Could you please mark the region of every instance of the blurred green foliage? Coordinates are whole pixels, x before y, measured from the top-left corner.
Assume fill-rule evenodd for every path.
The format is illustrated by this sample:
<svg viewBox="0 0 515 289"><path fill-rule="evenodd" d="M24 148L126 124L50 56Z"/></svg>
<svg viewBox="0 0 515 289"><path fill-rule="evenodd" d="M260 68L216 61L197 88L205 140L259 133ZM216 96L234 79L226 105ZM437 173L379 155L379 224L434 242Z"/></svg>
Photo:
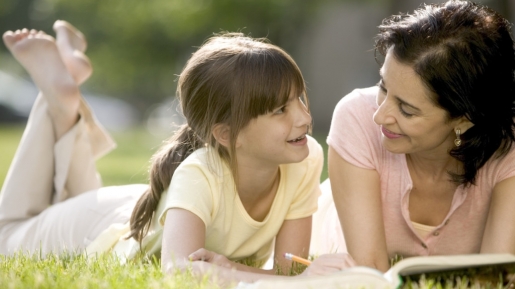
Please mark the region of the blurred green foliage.
<svg viewBox="0 0 515 289"><path fill-rule="evenodd" d="M57 18L69 21L84 33L88 38L89 46L87 53L92 61L95 71L91 79L84 84L84 89L92 93L110 95L127 100L141 111L145 111L149 106L175 94L177 77L190 54L208 38L215 33L223 31L241 31L254 37L268 37L273 43L282 47L294 56L301 36L316 19L317 11L331 2L378 3L385 0L145 0L0 0L0 31L13 30L25 27L41 30L53 35L52 24ZM387 0L391 13L410 10L417 0ZM17 74L24 73L7 52L0 56L0 67L4 69L10 65L17 70ZM479 1L506 11L510 0L481 0ZM5 46L1 45L0 52L6 52Z"/></svg>
<svg viewBox="0 0 515 289"><path fill-rule="evenodd" d="M115 132L111 133L118 147L97 161L96 165L103 182L103 186L122 185L140 183L148 183L148 172L151 157L161 145L163 141L168 136L162 135L152 135L145 129L138 126L128 130ZM0 124L0 189L3 183L17 147L19 143L24 129L24 125L10 125ZM325 135L316 135L314 136L323 147L325 157L327 157L327 145L325 141ZM324 162L323 170L320 179L321 182L327 179L328 175L327 168L327 162Z"/></svg>
<svg viewBox="0 0 515 289"><path fill-rule="evenodd" d="M287 50L293 50L298 37L318 7L331 0L308 1L300 0L152 0L145 1L135 0L72 0L0 0L0 30L12 30L24 27L40 29L52 35L52 24L57 18L69 21L87 36L89 45L87 54L92 61L95 72L85 86L90 92L106 94L128 100L139 108L143 109L167 96L175 95L176 79L187 59L192 52L214 33L225 31L240 31L255 37L266 37Z"/></svg>

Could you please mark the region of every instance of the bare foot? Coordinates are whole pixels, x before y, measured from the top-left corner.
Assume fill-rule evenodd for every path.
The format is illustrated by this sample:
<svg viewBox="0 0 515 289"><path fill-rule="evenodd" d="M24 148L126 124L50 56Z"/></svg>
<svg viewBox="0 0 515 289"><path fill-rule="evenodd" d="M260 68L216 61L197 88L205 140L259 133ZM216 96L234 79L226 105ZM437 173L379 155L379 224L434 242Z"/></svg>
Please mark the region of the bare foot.
<svg viewBox="0 0 515 289"><path fill-rule="evenodd" d="M89 78L92 72L92 67L88 57L84 53L87 47L86 39L82 33L68 22L62 20L58 20L54 23L53 28L56 33L56 43L64 63L70 73L78 84L79 85Z"/></svg>
<svg viewBox="0 0 515 289"><path fill-rule="evenodd" d="M76 122L78 117L78 110L80 102L80 93L77 84L65 66L57 48L54 38L41 31L24 29L13 32L9 30L3 34L3 41L12 54L27 71L48 102L48 111L53 120L56 136L58 138L68 131Z"/></svg>

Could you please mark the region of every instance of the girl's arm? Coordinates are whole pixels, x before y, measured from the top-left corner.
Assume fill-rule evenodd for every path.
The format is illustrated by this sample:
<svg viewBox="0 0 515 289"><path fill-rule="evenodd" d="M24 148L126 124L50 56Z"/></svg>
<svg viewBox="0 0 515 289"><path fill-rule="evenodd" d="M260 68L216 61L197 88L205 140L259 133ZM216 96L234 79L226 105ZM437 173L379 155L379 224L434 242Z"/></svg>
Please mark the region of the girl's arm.
<svg viewBox="0 0 515 289"><path fill-rule="evenodd" d="M281 276L273 276L273 271L267 272L263 270L246 266L230 261L223 256L204 249L205 243L205 226L203 222L199 217L187 210L171 208L167 212L163 232L162 250L161 254L162 270L166 273L172 273L176 270L186 270L191 267L194 273L202 278L208 274L215 276L214 280L222 285L227 285L238 281L252 282L265 277L272 278ZM189 256L196 253L196 260L205 260L203 261L191 261Z"/></svg>
<svg viewBox="0 0 515 289"><path fill-rule="evenodd" d="M283 257L285 253L289 253L306 258L308 257L311 231L312 216L293 220L285 220L276 238L274 257L275 261L273 270L265 270L248 266L230 261L225 257L205 249L201 249L191 254L193 260L204 260L206 262L217 265L217 273L226 280L252 282L259 279L268 278L276 278L281 276L273 276L277 271L284 275L288 275L292 267L292 261L287 260ZM347 254L341 253L339 254L330 254L322 255L313 261L311 265L304 271L302 275L310 276L317 275L327 275L356 265L355 261ZM205 267L198 271L207 271ZM231 271L230 268L238 270L238 272ZM199 267L203 264L197 264Z"/></svg>
<svg viewBox="0 0 515 289"><path fill-rule="evenodd" d="M515 200L515 177L511 177L498 183L494 188L490 205L489 213L484 233L480 253L508 253L515 254L515 227L513 224L513 220L515 220L515 212L514 208Z"/></svg>
<svg viewBox="0 0 515 289"><path fill-rule="evenodd" d="M167 211L163 231L161 258L162 268L164 272L170 272L176 269L183 269L190 265L189 255L194 252L205 246L205 226L203 221L196 215L184 209L172 208Z"/></svg>
<svg viewBox="0 0 515 289"><path fill-rule="evenodd" d="M291 220L285 220L276 238L274 256L274 267L272 271L244 265L239 263L230 261L225 257L205 249L201 249L191 254L191 259L196 261L201 260L226 268L233 268L240 271L274 275L277 271L282 275L288 275L292 266L292 261L287 260L283 257L285 253L291 253L295 255L307 258L309 251L309 245L310 241L312 216L304 218Z"/></svg>
<svg viewBox="0 0 515 289"><path fill-rule="evenodd" d="M288 253L305 258L309 256L309 249L311 236L312 220L312 216L306 218L291 220L285 220L283 225L276 238L276 242L274 256L275 261L274 266L275 270L284 275L290 275L293 266L293 262L284 258L284 253ZM356 265L353 259L348 254L342 253L337 254L328 254L317 257L302 274L307 276L320 275L328 275Z"/></svg>
<svg viewBox="0 0 515 289"><path fill-rule="evenodd" d="M292 267L292 261L283 258L285 253L290 253L304 258L308 258L312 224L312 217L310 216L304 218L284 221L282 226L276 237L274 255L274 270L282 275L289 275Z"/></svg>
<svg viewBox="0 0 515 289"><path fill-rule="evenodd" d="M377 171L357 167L347 162L331 147L329 147L328 158L328 167L333 197L338 214L343 230L348 251L357 264L372 267L382 271L388 270L389 264L387 253L384 226L382 214L382 208L379 176Z"/></svg>

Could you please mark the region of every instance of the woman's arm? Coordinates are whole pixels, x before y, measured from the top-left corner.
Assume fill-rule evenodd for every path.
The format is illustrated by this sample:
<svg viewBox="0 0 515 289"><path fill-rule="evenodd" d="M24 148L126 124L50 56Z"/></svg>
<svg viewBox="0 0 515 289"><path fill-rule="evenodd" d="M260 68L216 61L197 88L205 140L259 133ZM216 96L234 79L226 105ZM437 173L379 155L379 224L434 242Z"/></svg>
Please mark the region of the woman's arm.
<svg viewBox="0 0 515 289"><path fill-rule="evenodd" d="M328 158L328 165L329 175L334 201L342 227L348 251L357 264L376 268L382 271L388 270L389 266L389 262L386 247L385 233L383 220L379 176L377 171L357 167L347 162L331 147L329 147Z"/></svg>
<svg viewBox="0 0 515 289"><path fill-rule="evenodd" d="M514 207L515 201L515 177L510 177L497 184L494 188L490 205L489 213L484 233L480 253L508 253L515 254L515 226L513 222L515 219L515 211Z"/></svg>

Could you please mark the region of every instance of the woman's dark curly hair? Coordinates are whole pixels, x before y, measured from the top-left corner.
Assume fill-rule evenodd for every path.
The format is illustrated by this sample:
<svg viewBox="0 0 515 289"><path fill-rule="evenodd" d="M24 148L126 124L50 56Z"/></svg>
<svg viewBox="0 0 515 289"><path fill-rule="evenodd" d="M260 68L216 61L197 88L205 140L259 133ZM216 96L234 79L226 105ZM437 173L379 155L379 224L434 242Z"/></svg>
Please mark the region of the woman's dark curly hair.
<svg viewBox="0 0 515 289"><path fill-rule="evenodd" d="M469 185L474 183L478 170L492 157L502 157L507 153L515 139L514 132L514 118L515 82L514 78L515 62L514 42L511 33L511 24L496 12L484 6L468 1L452 0L442 4L424 5L411 14L393 16L384 20L379 27L380 31L376 39L375 49L385 56L389 51L399 61L412 67L432 94L435 105L447 111L449 120L465 117L475 125L462 135L462 145L451 150L450 155L463 163L464 169L461 174L451 174L453 181L459 184Z"/></svg>

